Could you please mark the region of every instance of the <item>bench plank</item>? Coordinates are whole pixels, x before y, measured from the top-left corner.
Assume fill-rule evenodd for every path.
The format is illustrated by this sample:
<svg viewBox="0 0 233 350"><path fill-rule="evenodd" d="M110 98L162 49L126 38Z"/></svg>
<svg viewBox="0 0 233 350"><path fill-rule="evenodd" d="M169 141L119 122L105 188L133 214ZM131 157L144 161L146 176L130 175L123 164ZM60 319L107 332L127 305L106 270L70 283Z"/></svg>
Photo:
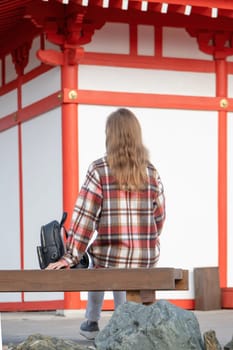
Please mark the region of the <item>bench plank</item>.
<svg viewBox="0 0 233 350"><path fill-rule="evenodd" d="M0 292L34 292L89 291L98 291L103 290L107 291L120 290L138 291L139 290L188 290L188 271L180 269L168 268L154 268L146 269L142 268L136 269L109 269L79 269L57 270L0 270Z"/></svg>

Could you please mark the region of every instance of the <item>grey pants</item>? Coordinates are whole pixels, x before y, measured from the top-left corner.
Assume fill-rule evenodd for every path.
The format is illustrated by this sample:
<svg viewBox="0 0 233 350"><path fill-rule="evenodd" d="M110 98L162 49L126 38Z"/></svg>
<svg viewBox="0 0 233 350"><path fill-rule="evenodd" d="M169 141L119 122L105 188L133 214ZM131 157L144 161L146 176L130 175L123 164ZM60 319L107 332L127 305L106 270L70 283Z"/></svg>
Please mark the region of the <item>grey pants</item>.
<svg viewBox="0 0 233 350"><path fill-rule="evenodd" d="M94 292L90 291L92 292L88 292L88 300L86 312L86 318L90 321L98 321L100 318L101 311L104 298L104 292ZM113 291L114 301L114 307L115 309L120 305L126 302L126 292L122 291L115 291L114 293Z"/></svg>

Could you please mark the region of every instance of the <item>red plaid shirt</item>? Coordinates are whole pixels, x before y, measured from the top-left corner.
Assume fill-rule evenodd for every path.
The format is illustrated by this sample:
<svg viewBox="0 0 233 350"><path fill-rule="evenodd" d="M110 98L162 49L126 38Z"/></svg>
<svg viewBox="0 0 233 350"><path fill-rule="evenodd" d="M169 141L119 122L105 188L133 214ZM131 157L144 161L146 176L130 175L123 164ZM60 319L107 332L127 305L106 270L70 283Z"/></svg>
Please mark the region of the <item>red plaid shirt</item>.
<svg viewBox="0 0 233 350"><path fill-rule="evenodd" d="M90 244L89 251L93 257L96 266L105 267L119 267L124 268L151 267L155 266L159 256L159 238L165 219L165 204L163 188L159 175L153 165L149 164L147 168L148 180L149 184L145 190L135 191L120 190L112 175L105 157L93 162L90 166L87 173L85 181L78 196L73 213L71 227L68 235L66 261L71 265L78 261L85 251L94 232L97 231L97 238Z"/></svg>

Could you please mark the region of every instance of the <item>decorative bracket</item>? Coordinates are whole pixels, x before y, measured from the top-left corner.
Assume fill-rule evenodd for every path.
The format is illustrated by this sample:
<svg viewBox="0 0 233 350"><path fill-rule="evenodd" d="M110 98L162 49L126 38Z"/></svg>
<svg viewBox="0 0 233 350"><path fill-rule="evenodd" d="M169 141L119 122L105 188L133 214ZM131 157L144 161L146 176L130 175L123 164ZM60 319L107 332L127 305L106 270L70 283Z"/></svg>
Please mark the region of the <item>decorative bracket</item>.
<svg viewBox="0 0 233 350"><path fill-rule="evenodd" d="M15 66L15 69L18 76L22 75L26 66L27 66L29 58L29 54L31 46L31 42L25 42L25 43L12 51L12 60Z"/></svg>
<svg viewBox="0 0 233 350"><path fill-rule="evenodd" d="M49 65L56 66L61 65L59 66L66 65L75 65L80 61L84 54L84 49L81 47L68 47L63 51L65 52L61 52L53 50L38 50L37 53L37 57L44 63Z"/></svg>
<svg viewBox="0 0 233 350"><path fill-rule="evenodd" d="M197 30L187 29L188 33L193 37L196 37L200 51L213 56L216 59L224 59L228 56L233 55L233 32L219 31L211 31Z"/></svg>
<svg viewBox="0 0 233 350"><path fill-rule="evenodd" d="M38 53L38 57L43 63L54 65L64 65L62 64L74 65L78 63L83 53L81 46L90 42L95 30L101 28L104 24L106 20L88 16L87 8L78 4L69 4L65 5L57 1L46 2L42 1L27 7L27 14L24 16L29 19L36 27L41 29L45 33L47 40L60 47L62 52L51 50L45 50L44 53L40 50Z"/></svg>

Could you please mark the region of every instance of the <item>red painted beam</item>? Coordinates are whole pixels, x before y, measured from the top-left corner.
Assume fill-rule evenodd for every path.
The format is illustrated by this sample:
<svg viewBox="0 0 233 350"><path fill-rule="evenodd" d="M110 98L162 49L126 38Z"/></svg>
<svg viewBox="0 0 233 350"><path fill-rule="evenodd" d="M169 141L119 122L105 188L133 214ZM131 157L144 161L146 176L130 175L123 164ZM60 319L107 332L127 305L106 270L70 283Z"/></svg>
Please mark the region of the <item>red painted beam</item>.
<svg viewBox="0 0 233 350"><path fill-rule="evenodd" d="M171 95L149 94L140 93L120 92L99 91L79 90L76 102L82 104L105 105L120 105L140 107L155 108L188 109L202 110L227 111L233 111L233 99L231 98L227 99L229 105L225 108L221 107L221 103L222 97L213 97L193 96Z"/></svg>

